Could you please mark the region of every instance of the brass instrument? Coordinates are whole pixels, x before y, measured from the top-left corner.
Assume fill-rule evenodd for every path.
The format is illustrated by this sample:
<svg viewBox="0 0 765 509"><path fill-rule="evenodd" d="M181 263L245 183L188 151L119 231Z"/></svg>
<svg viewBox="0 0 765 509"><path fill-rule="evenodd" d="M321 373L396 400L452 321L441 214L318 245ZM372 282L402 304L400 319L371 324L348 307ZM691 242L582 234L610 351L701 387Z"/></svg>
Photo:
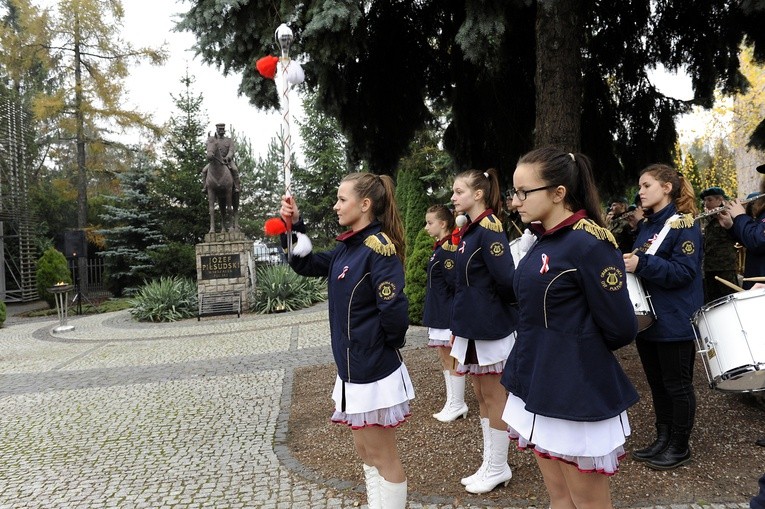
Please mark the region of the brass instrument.
<svg viewBox="0 0 765 509"><path fill-rule="evenodd" d="M701 213L693 218L697 220L707 217L718 214L726 209L725 205ZM765 197L765 193L761 193L751 198L739 201L739 204L745 204L756 200L760 198Z"/></svg>

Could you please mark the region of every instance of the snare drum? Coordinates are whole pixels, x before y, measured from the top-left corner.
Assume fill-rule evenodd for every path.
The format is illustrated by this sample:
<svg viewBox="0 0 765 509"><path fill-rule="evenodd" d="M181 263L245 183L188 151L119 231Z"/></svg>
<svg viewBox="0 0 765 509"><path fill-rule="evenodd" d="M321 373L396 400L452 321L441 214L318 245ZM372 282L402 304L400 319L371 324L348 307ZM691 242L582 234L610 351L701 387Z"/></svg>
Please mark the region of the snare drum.
<svg viewBox="0 0 765 509"><path fill-rule="evenodd" d="M655 315L650 297L644 290L641 280L634 273L626 272L626 281L630 299L633 304L638 326L638 332L645 330L653 324L655 320Z"/></svg>
<svg viewBox="0 0 765 509"><path fill-rule="evenodd" d="M765 308L765 288L758 288L729 295L715 300L700 308L692 317L698 352L702 357L711 389L734 392L751 392L765 390L765 323L762 319L762 313Z"/></svg>

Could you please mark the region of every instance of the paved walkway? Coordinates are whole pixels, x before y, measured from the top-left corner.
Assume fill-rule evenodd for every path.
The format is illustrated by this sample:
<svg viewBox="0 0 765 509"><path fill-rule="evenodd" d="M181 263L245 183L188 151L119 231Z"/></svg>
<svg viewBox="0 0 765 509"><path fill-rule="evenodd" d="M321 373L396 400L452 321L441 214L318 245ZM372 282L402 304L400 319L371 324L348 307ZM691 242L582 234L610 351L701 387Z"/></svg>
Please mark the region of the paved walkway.
<svg viewBox="0 0 765 509"><path fill-rule="evenodd" d="M68 324L76 326L72 332L52 334L57 319L18 320L11 316L0 332L0 508L358 508L361 497L342 481L321 479L298 463L285 447L293 369L300 366L331 362L325 305L299 312L279 315L211 318L168 324L142 324L133 321L127 311L71 318ZM411 500L408 507L428 509L473 507L440 503L434 500ZM426 344L424 328L410 328L410 348ZM741 509L749 506L745 502L710 505L715 509ZM697 509L701 506L674 505L666 509Z"/></svg>

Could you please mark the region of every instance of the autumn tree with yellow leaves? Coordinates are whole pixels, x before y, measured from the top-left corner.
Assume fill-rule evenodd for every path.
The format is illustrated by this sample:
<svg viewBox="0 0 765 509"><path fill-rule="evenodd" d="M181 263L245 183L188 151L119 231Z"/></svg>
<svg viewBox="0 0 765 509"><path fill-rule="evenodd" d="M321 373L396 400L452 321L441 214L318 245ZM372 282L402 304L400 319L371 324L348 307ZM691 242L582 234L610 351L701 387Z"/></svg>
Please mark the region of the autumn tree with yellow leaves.
<svg viewBox="0 0 765 509"><path fill-rule="evenodd" d="M148 129L159 134L159 128L152 123L149 116L124 107L124 84L129 72L129 64L147 60L153 64L160 64L167 58L163 49L135 48L119 36L125 11L120 0L59 0L54 10L35 8L29 0L4 0L14 17L18 26L3 25L0 29L0 41L16 44L16 52L3 52L9 75L29 73L31 66L46 66L50 86L34 89L31 101L32 112L37 119L49 125L48 141L59 147L61 160L76 160L78 201L77 226L84 229L87 225L87 195L88 173L99 167L99 159L108 146L118 144L111 136L135 127ZM66 157L73 146L76 157ZM13 40L12 27L17 34Z"/></svg>

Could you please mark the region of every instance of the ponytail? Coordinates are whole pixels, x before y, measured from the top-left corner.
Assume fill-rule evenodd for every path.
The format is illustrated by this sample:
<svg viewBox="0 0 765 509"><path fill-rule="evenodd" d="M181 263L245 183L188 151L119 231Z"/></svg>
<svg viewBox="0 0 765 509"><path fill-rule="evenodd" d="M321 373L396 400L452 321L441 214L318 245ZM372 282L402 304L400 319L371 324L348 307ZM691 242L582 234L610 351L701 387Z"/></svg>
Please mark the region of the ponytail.
<svg viewBox="0 0 765 509"><path fill-rule="evenodd" d="M483 202L486 208L491 208L495 215L499 215L502 210L502 200L499 182L498 170L494 168L490 168L483 173L475 169L466 170L457 175L454 180L459 179L464 180L469 188L475 190L479 190L483 192Z"/></svg>
<svg viewBox="0 0 765 509"><path fill-rule="evenodd" d="M670 183L672 187L670 196L678 212L695 216L698 214L697 202L695 193L691 184L682 174L672 167L666 164L660 163L650 165L642 170L640 175L648 173L661 183Z"/></svg>
<svg viewBox="0 0 765 509"><path fill-rule="evenodd" d="M381 224L381 229L392 241L396 249L397 256L403 264L405 260L405 241L403 224L399 214L395 199L395 187L392 177L385 175L377 175L365 172L359 172L346 175L341 182L350 181L354 183L353 187L360 199L369 198L372 204L372 212L374 216Z"/></svg>
<svg viewBox="0 0 765 509"><path fill-rule="evenodd" d="M590 159L585 154L565 152L555 147L545 147L531 151L520 158L518 164L532 164L537 165L540 177L549 186L562 186L566 188L566 194L564 200L565 207L573 212L584 209L590 219L600 226L605 226L601 210L599 194L595 183Z"/></svg>

